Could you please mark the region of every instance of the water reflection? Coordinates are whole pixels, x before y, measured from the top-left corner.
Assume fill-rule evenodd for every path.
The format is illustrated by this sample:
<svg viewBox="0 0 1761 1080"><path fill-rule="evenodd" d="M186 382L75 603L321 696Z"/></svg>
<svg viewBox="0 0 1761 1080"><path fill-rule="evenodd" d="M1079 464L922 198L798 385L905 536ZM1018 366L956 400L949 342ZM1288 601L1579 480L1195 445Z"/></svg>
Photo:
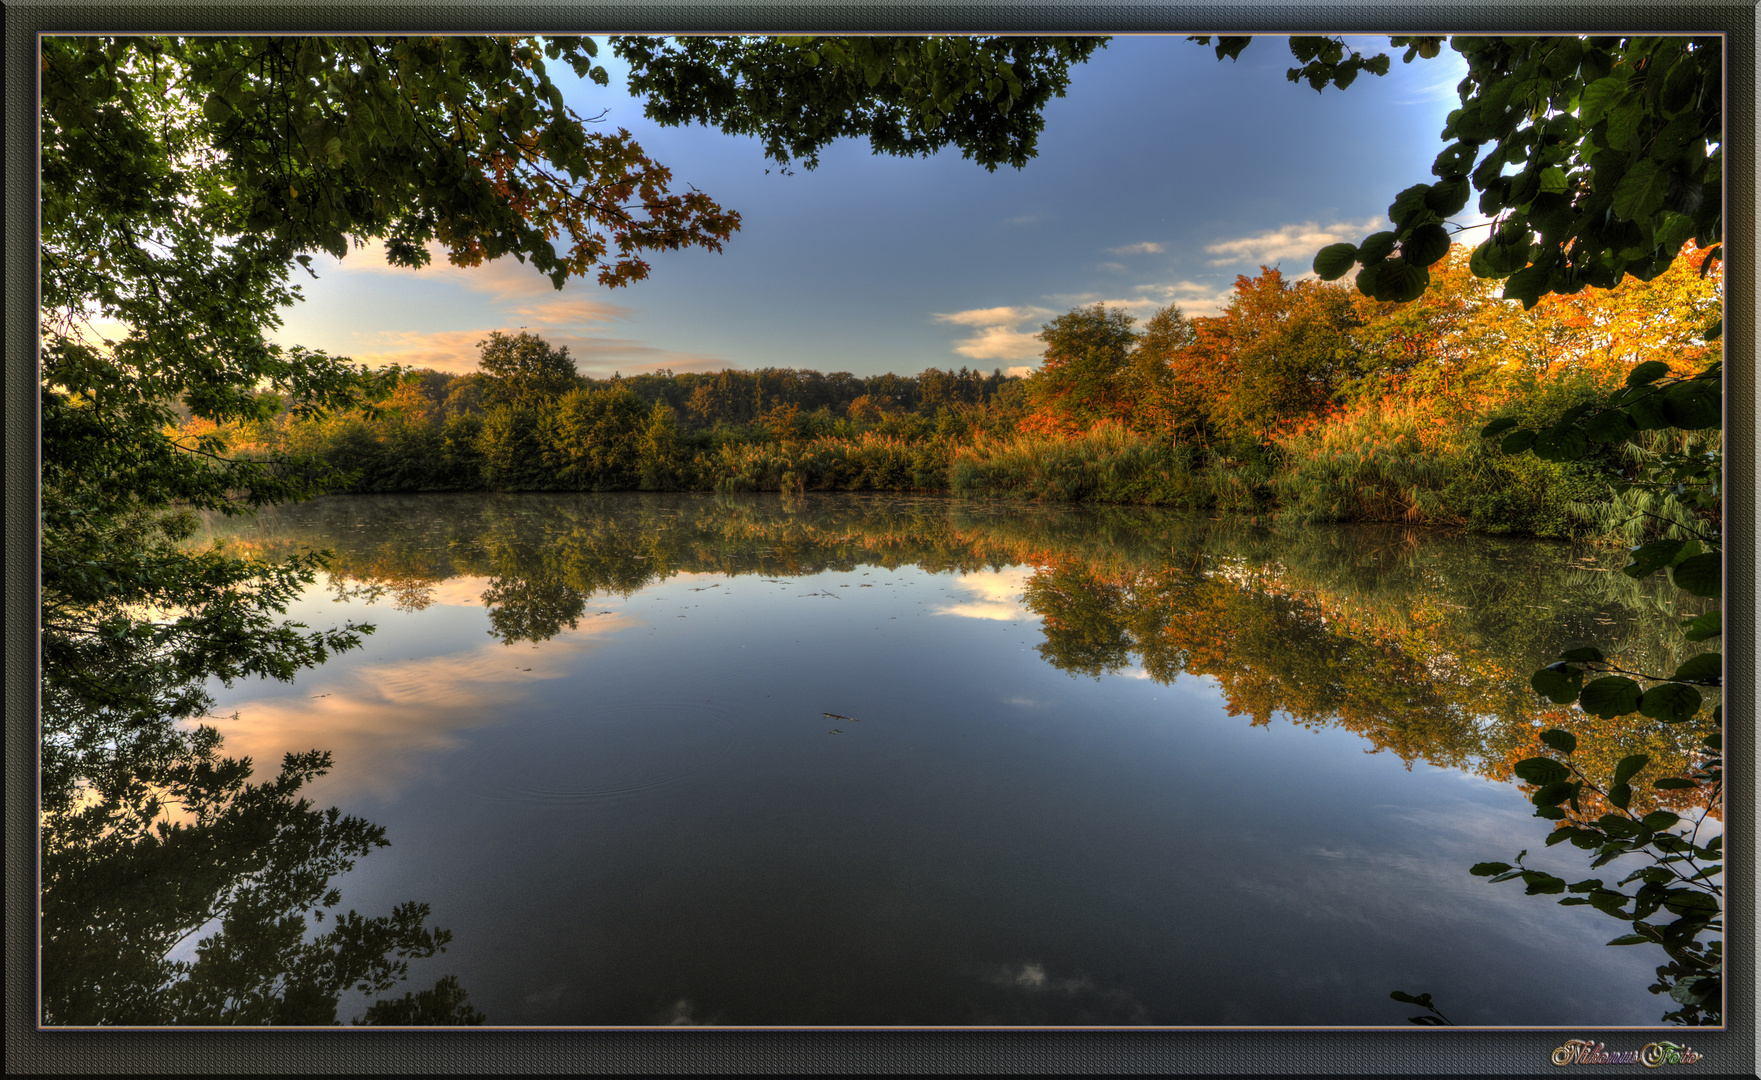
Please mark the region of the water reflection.
<svg viewBox="0 0 1761 1080"><path fill-rule="evenodd" d="M244 548L266 554L312 547L336 547L334 589L410 609L476 590L495 637L505 643L571 641L632 626L629 615L587 610L595 598L619 600L685 573L767 581L902 565L955 574L958 593L930 610L937 614L1038 625L1038 654L1059 669L1084 677L1135 671L1166 685L1186 674L1214 679L1234 716L1351 731L1379 750L1508 782L1512 763L1537 753L1536 735L1550 726L1574 731L1584 762L1648 752L1653 762L1634 782L1649 809L1684 804L1696 793L1654 791L1647 781L1684 770L1709 726L1651 721L1634 714L1606 722L1539 701L1527 682L1539 659L1591 640L1632 670L1670 670L1694 651L1675 630L1681 619L1698 611L1681 594L1611 572L1597 552L1556 545L1370 527L1276 531L1135 508L1033 510L888 497L716 498L665 496L434 496L331 500L265 518L233 537ZM361 715L396 716L400 684L458 716L511 681L492 649L364 674ZM415 726L384 725L387 749ZM385 758L358 745L365 768L377 772ZM537 653L553 672L564 670L566 654ZM443 718L416 742L445 738Z"/></svg>
<svg viewBox="0 0 1761 1080"><path fill-rule="evenodd" d="M45 1024L82 1026L250 1025L335 1025L343 994L382 994L406 978L410 963L443 952L452 935L428 927L429 905L403 902L387 917L335 911L342 898L332 884L361 857L386 844L385 830L360 818L316 809L299 793L330 766L326 753L288 754L277 776L252 785L249 760L220 760L211 741L201 744L189 767L162 777L136 777L127 798L45 809L42 839L42 1009ZM372 1003L354 1023L438 1025L483 1023L455 976L447 976L430 989Z"/></svg>
<svg viewBox="0 0 1761 1080"><path fill-rule="evenodd" d="M1436 942L1471 940L1477 957L1544 949L1613 971L1633 955L1583 957L1610 935L1561 911L1551 933L1465 875L1466 866L1539 841L1527 805L1500 786L1550 726L1577 731L1580 757L1651 753L1656 773L1685 764L1700 732L1630 716L1606 723L1544 704L1527 685L1537 660L1589 639L1639 668L1669 668L1676 602L1565 546L1365 528L1274 531L1137 510L1076 510L877 497L449 496L335 498L266 515L230 541L264 555L316 546L336 549L331 597L374 604L376 657L318 672L304 699L251 698L228 739L265 757L286 741L347 747L329 797L373 795L404 814L426 856L419 871L444 889L486 957L464 975L489 1012L505 1023L1403 1023L1391 985L1452 986L1450 1014L1465 1023L1648 1022L1593 995L1504 991L1511 973L1459 976ZM1633 787L1659 806L1682 796L1639 779ZM1213 971L1202 987L1170 973Z"/></svg>

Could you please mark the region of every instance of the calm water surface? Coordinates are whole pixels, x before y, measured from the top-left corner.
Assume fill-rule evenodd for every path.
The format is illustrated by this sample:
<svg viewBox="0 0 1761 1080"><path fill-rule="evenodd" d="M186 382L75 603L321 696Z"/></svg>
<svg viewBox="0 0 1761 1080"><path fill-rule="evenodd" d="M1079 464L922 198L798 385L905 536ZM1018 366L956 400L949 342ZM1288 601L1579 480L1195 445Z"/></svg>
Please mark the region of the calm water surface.
<svg viewBox="0 0 1761 1080"><path fill-rule="evenodd" d="M1585 548L1361 528L1262 529L1139 511L1091 511L879 497L620 495L336 497L214 526L214 533L261 555L329 547L334 576L310 589L290 615L316 627L371 620L367 643L288 684L256 681L218 690L227 752L271 764L289 750L329 749L337 764L310 795L386 826L391 843L338 882L347 906L371 913L419 899L455 937L448 952L411 970L413 987L455 972L492 1025L1397 1025L1410 1013L1389 991L1429 992L1457 1024L1654 1025L1664 1006L1645 990L1662 950L1603 946L1623 928L1604 915L1468 875L1469 865L1530 850L1533 867L1585 877L1583 852L1541 848L1547 831L1507 773L1543 724L1525 677L1561 647L1589 640L1657 650L1672 610Z"/></svg>

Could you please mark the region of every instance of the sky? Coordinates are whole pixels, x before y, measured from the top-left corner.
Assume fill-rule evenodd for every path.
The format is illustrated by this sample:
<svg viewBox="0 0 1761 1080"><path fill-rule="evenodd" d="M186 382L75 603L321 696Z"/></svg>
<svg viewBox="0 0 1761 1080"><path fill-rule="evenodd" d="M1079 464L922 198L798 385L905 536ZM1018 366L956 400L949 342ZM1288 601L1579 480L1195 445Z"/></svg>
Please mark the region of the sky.
<svg viewBox="0 0 1761 1080"><path fill-rule="evenodd" d="M575 278L559 291L535 271L508 258L465 269L438 259L421 271L390 267L376 247L357 249L340 261L320 255L276 338L376 365L398 363L456 373L474 371L479 343L492 331L528 330L566 348L586 376L793 367L866 376L964 367L1027 373L1038 363L1042 344L1033 336L1045 322L1076 307L1102 302L1143 321L1171 302L1190 315L1216 314L1238 277L1277 265L1289 276L1308 274L1316 250L1388 227L1386 209L1398 191L1426 180L1465 65L1453 51L1406 65L1384 39L1347 39L1360 50L1392 52L1391 72L1320 93L1284 78L1294 63L1282 38L1261 38L1232 62L1178 36L1116 37L1073 71L1066 95L1047 104L1038 155L1023 168L988 171L950 148L928 159L877 156L864 141L844 141L823 152L819 168L784 174L764 158L759 141L702 127L661 128L623 90L627 68L602 46L612 85L600 88L552 64L570 107L608 131L627 127L653 159L673 169L675 191L694 185L743 218L724 251L653 252L649 279L615 290Z"/></svg>

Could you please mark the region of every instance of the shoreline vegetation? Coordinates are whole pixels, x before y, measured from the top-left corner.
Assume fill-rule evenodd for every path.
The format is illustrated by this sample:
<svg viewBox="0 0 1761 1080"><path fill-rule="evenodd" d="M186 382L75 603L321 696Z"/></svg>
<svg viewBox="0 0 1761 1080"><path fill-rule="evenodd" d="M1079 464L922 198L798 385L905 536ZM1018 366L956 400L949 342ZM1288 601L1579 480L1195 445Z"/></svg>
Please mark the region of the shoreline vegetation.
<svg viewBox="0 0 1761 1080"><path fill-rule="evenodd" d="M188 419L174 434L181 439L220 436L238 456L290 455L334 490L353 492L498 491L879 491L1158 506L1287 522L1387 522L1549 538L1642 539L1645 507L1613 507L1607 477L1632 471L1655 453L1721 449L1717 438L1664 429L1581 462L1501 454L1479 431L1497 417L1541 426L1617 387L1638 363L1661 360L1678 376L1702 371L1721 358L1721 344L1706 327L1719 319L1721 272L1692 247L1654 280L1546 297L1527 312L1468 271L1467 248L1458 245L1436 269L1431 290L1410 304L1378 302L1337 284L1285 279L1277 268L1239 279L1222 315L1190 317L1169 306L1138 328L1130 316L1096 303L1046 323L1041 366L1028 377L962 370L868 377L781 368L583 378L563 350L530 333L489 335L476 372L406 371L388 402L308 416L286 409L272 419L223 427Z"/></svg>

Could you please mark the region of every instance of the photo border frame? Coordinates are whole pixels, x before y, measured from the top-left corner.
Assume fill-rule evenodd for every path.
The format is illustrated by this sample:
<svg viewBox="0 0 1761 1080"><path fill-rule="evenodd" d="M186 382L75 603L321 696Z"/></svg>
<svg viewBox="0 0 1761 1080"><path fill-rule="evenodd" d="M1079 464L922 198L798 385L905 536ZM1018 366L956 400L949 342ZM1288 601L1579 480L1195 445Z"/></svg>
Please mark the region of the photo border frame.
<svg viewBox="0 0 1761 1080"><path fill-rule="evenodd" d="M1646 1031L1614 1030L1293 1029L1065 1030L1033 1029L429 1029L61 1031L37 1028L36 961L37 486L39 447L36 375L36 35L57 32L446 32L1189 33L1586 32L1722 33L1726 39L1726 622L1726 757L1739 763L1727 788L1726 825L1742 838L1727 857L1726 1029L1670 1029L1702 1056L1687 1076L1755 1074L1755 655L1756 30L1761 19L1752 3L1588 2L1497 5L1313 3L1265 6L1237 2L1091 5L937 3L665 4L411 3L122 4L86 2L9 4L5 21L5 414L6 1030L8 1072L807 1072L1034 1072L1511 1074L1551 1072L1550 1052L1566 1038L1588 1038L1625 1052L1652 1040ZM1568 1072L1631 1074L1635 1066L1583 1065Z"/></svg>

